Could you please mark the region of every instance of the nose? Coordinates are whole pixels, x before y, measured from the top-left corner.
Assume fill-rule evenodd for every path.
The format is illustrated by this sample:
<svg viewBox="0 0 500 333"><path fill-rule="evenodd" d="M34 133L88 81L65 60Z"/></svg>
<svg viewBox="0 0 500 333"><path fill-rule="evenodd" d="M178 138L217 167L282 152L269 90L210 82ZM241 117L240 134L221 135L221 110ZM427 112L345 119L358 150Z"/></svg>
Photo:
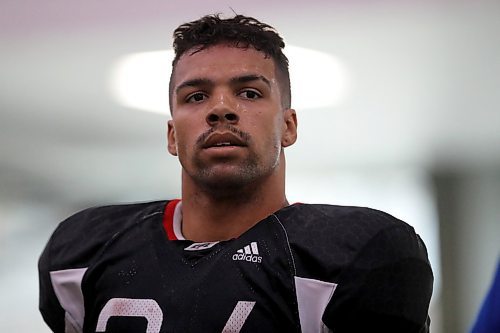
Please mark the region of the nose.
<svg viewBox="0 0 500 333"><path fill-rule="evenodd" d="M216 99L215 104L211 108L209 112L206 117L206 121L210 126L214 126L220 123L236 124L239 120L239 116L236 112L236 107L230 98L226 96L222 95Z"/></svg>

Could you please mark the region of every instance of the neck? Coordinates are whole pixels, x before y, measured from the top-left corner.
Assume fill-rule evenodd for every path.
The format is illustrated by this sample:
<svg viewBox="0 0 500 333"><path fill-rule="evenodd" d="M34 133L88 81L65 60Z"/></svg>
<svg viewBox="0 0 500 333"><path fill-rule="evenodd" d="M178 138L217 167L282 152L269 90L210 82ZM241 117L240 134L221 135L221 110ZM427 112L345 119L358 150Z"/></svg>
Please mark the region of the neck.
<svg viewBox="0 0 500 333"><path fill-rule="evenodd" d="M182 190L183 212L182 231L185 238L198 242L227 240L238 237L263 219L280 209L288 205L285 194L284 159L277 171L264 179L257 185L250 185L243 188L235 189L223 196L215 195L196 185L190 177L183 170L182 179Z"/></svg>

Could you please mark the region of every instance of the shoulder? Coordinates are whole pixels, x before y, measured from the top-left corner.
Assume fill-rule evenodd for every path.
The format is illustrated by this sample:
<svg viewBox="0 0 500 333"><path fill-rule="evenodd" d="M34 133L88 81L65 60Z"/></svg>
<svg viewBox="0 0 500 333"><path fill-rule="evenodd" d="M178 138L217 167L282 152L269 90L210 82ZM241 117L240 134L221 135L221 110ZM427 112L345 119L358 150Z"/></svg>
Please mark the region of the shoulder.
<svg viewBox="0 0 500 333"><path fill-rule="evenodd" d="M427 252L424 244L412 226L384 212L370 208L345 206L306 204L299 204L284 209L276 214L287 233L290 244L298 263L298 270L302 266L305 275L309 272L316 272L316 266L309 263L318 263L323 271L322 275L328 275L330 279L347 267L355 263L362 263L366 261L375 266L382 266L390 262L412 258L416 259L428 266Z"/></svg>
<svg viewBox="0 0 500 333"><path fill-rule="evenodd" d="M324 235L338 239L348 239L354 242L358 242L362 243L368 241L379 233L395 231L399 229L404 230L410 234L415 234L413 227L389 214L379 210L364 207L331 205L319 204L298 204L286 208L278 212L277 216L284 224L288 233L300 233L305 236L316 237L320 237Z"/></svg>
<svg viewBox="0 0 500 333"><path fill-rule="evenodd" d="M424 243L410 225L384 212L368 208L321 205L296 205L279 212L277 216L287 233L298 276L332 283L336 286L334 293L327 306L322 319L326 326L335 331L348 332L382 331L387 332L424 332L427 328L426 323L428 307L432 291L433 277Z"/></svg>
<svg viewBox="0 0 500 333"><path fill-rule="evenodd" d="M153 214L163 213L163 211L167 201L157 201L153 202L138 203L101 206L88 208L76 213L60 223L55 233L73 230L100 228L108 229L126 225L143 219Z"/></svg>
<svg viewBox="0 0 500 333"><path fill-rule="evenodd" d="M139 223L151 215L162 214L167 201L155 201L157 202L136 203L132 204L112 205L89 208L81 211L71 216L59 224L52 237L55 242L60 238L75 238L79 237L90 232L94 236L101 236L112 235L121 230L128 227L133 224Z"/></svg>
<svg viewBox="0 0 500 333"><path fill-rule="evenodd" d="M41 257L50 257L50 261L51 270L74 268L67 266L83 267L88 265L93 256L113 238L152 216L163 213L166 201L152 202L94 207L83 210L71 216L59 224L53 233Z"/></svg>

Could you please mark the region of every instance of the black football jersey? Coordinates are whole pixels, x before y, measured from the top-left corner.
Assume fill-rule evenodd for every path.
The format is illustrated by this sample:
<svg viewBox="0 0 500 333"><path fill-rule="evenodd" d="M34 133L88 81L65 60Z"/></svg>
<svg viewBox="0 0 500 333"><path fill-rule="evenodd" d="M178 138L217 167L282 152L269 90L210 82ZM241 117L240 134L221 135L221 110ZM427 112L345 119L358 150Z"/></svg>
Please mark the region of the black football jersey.
<svg viewBox="0 0 500 333"><path fill-rule="evenodd" d="M432 290L433 277L424 244L411 226L385 213L367 208L324 205L296 204L284 208L267 217L239 237L227 241L199 243L184 239L181 232L182 204L179 200L91 208L78 213L61 223L54 232L39 261L40 279L40 309L44 319L54 332L119 332L150 333L183 332L399 332L429 332L428 308ZM238 216L234 216L234 223L238 223Z"/></svg>

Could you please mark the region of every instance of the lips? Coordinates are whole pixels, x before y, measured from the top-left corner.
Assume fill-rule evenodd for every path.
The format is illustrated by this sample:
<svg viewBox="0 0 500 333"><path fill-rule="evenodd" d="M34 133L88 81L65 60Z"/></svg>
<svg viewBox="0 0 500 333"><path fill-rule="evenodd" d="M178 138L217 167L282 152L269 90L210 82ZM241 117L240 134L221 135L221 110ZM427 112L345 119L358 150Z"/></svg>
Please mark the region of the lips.
<svg viewBox="0 0 500 333"><path fill-rule="evenodd" d="M209 136L202 146L203 149L213 148L230 147L242 147L246 146L246 142L236 135L230 132L224 133L214 133Z"/></svg>

